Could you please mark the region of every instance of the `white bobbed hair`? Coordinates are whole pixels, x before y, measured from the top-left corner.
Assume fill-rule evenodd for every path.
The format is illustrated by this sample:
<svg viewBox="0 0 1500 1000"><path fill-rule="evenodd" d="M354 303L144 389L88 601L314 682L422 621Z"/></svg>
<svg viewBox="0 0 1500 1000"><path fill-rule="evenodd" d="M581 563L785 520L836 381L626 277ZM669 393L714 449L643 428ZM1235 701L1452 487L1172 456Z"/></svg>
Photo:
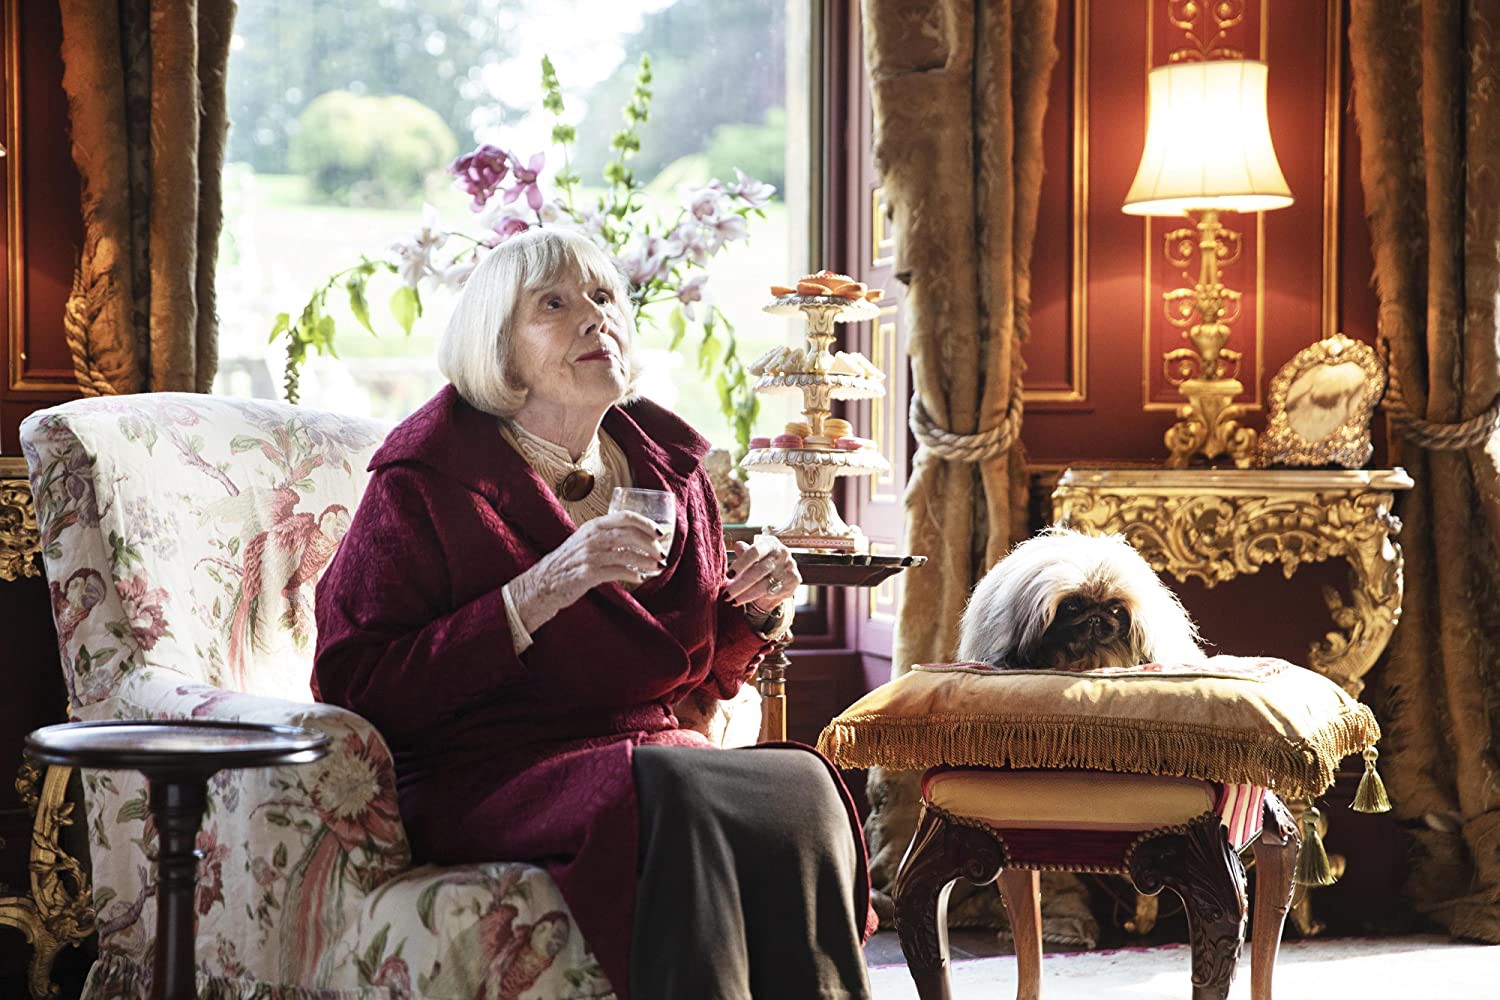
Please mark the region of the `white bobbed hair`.
<svg viewBox="0 0 1500 1000"><path fill-rule="evenodd" d="M484 255L465 283L436 352L439 370L464 400L479 409L501 417L512 417L525 403L528 393L514 369L513 350L517 306L525 296L565 277L578 277L612 289L623 319L627 388L618 403L633 399L640 374L633 314L628 298L628 282L616 263L588 237L568 230L535 228L514 236Z"/></svg>

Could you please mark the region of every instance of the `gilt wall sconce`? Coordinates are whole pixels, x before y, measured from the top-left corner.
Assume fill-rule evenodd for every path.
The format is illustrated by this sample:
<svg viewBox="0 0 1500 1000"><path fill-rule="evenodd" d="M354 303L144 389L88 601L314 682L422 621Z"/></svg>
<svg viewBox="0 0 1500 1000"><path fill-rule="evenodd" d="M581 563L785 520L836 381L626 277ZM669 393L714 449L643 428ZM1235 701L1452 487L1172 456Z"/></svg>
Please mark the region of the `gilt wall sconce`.
<svg viewBox="0 0 1500 1000"><path fill-rule="evenodd" d="M1122 210L1135 216L1190 216L1199 232L1200 269L1183 335L1191 345L1164 354L1164 370L1183 398L1176 423L1165 433L1169 468L1185 467L1198 454L1209 461L1226 454L1240 468L1250 467L1256 456L1256 431L1239 425L1240 408L1233 401L1245 389L1237 376L1241 353L1228 347L1232 320L1238 315L1240 293L1224 287L1218 276L1218 262L1228 251L1221 239L1220 212L1261 212L1290 206L1293 201L1271 143L1266 97L1268 66L1262 61L1238 59L1172 63L1149 72L1147 134L1139 168Z"/></svg>

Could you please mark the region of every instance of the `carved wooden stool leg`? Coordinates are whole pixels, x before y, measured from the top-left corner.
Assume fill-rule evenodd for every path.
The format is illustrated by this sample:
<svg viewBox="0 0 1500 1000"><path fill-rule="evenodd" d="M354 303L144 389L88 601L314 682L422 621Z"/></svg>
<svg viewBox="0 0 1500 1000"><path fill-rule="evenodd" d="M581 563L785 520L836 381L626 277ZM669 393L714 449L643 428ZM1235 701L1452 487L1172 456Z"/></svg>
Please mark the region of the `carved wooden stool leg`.
<svg viewBox="0 0 1500 1000"><path fill-rule="evenodd" d="M1166 887L1183 899L1188 923L1193 969L1193 1000L1226 1000L1243 941L1246 910L1245 871L1217 815L1206 814L1174 832L1162 833L1136 845L1127 860L1129 872L1138 889L1153 894Z"/></svg>
<svg viewBox="0 0 1500 1000"><path fill-rule="evenodd" d="M916 833L897 874L893 888L896 926L906 961L921 1000L952 1000L947 968L949 955L946 919L947 900L953 883L961 876L980 886L996 879L1005 855L999 839L987 830L954 822L944 814L924 805Z"/></svg>
<svg viewBox="0 0 1500 1000"><path fill-rule="evenodd" d="M1033 870L1007 869L1000 872L999 881L1013 936L1018 964L1017 1000L1039 1000L1042 948L1039 879L1039 872Z"/></svg>
<svg viewBox="0 0 1500 1000"><path fill-rule="evenodd" d="M1251 987L1253 1000L1272 1000L1272 978L1285 920L1295 887L1293 881L1296 858L1300 845L1300 831L1290 811L1277 797L1267 793L1264 806L1263 829L1253 848L1257 873L1253 923L1251 931L1252 946Z"/></svg>

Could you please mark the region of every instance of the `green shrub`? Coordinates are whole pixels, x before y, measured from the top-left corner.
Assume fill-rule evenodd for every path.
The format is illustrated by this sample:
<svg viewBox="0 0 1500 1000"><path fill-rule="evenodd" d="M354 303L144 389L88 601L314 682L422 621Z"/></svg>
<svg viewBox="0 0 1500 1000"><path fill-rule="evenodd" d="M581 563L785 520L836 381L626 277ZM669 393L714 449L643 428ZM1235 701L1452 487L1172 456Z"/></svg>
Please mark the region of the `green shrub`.
<svg viewBox="0 0 1500 1000"><path fill-rule="evenodd" d="M406 96L369 97L333 90L310 102L299 118L297 130L291 141L289 156L291 168L307 178L309 191L316 198L338 204L392 207L408 206L421 195L427 175L446 166L457 155L457 141L437 112Z"/></svg>
<svg viewBox="0 0 1500 1000"><path fill-rule="evenodd" d="M734 180L734 168L738 167L750 176L775 186L780 197L785 188L786 136L786 111L780 107L773 107L766 112L760 124L741 123L720 125L714 130L705 150L710 174L729 182Z"/></svg>

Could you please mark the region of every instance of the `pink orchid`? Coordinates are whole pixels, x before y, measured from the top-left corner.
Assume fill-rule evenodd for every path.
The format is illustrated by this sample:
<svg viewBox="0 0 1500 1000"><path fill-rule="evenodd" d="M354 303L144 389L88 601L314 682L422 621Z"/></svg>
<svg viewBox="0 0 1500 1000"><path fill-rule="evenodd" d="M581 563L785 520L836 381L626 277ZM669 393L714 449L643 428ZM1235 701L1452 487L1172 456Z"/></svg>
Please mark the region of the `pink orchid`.
<svg viewBox="0 0 1500 1000"><path fill-rule="evenodd" d="M479 212L500 186L509 171L510 155L498 147L484 143L470 153L456 159L449 167L449 172L459 179L460 185L473 199L471 210Z"/></svg>
<svg viewBox="0 0 1500 1000"><path fill-rule="evenodd" d="M735 170L736 180L727 186L726 190L729 195L742 199L752 208L761 208L768 204L776 190L774 186L763 182L746 174L736 166Z"/></svg>
<svg viewBox="0 0 1500 1000"><path fill-rule="evenodd" d="M703 301L703 288L709 279L707 274L700 273L694 275L682 284L677 291L676 296L682 306L683 314L690 320L695 320L694 303Z"/></svg>
<svg viewBox="0 0 1500 1000"><path fill-rule="evenodd" d="M505 204L513 203L521 194L525 193L529 207L534 211L538 211L542 207L543 197L537 183L538 178L545 161L545 153L537 153L531 159L528 165L523 167L518 159L511 157L511 173L517 183L506 191Z"/></svg>

